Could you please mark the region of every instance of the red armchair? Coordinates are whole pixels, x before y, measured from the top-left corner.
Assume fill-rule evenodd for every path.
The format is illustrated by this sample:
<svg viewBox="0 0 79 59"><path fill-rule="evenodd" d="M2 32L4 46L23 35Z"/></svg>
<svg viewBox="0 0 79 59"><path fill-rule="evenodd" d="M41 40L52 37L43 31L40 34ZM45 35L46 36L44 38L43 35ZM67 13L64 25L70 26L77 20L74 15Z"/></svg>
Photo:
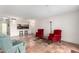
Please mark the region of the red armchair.
<svg viewBox="0 0 79 59"><path fill-rule="evenodd" d="M53 34L49 34L48 39L49 40L53 41L54 42L61 42L61 30L60 29L56 29L56 31L55 29Z"/></svg>
<svg viewBox="0 0 79 59"><path fill-rule="evenodd" d="M38 31L36 33L36 37L41 38L43 38L44 34L44 29L38 29Z"/></svg>

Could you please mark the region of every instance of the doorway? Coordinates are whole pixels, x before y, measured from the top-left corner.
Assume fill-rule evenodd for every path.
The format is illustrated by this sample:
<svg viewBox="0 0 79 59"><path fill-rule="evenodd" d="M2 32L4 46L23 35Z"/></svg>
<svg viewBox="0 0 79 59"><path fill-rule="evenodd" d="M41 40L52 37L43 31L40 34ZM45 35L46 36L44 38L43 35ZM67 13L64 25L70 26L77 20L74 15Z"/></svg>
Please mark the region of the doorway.
<svg viewBox="0 0 79 59"><path fill-rule="evenodd" d="M2 33L6 35L7 35L7 24L6 23L2 23Z"/></svg>

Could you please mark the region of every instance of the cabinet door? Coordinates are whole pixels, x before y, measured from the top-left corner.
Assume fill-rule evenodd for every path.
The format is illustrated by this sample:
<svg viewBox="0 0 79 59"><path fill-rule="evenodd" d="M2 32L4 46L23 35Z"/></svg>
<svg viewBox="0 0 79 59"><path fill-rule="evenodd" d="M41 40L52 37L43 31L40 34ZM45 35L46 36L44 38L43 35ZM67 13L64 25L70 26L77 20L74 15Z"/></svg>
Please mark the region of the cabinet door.
<svg viewBox="0 0 79 59"><path fill-rule="evenodd" d="M23 36L23 31L19 31L19 36Z"/></svg>
<svg viewBox="0 0 79 59"><path fill-rule="evenodd" d="M24 32L25 37L27 34L28 36L28 31L26 29Z"/></svg>

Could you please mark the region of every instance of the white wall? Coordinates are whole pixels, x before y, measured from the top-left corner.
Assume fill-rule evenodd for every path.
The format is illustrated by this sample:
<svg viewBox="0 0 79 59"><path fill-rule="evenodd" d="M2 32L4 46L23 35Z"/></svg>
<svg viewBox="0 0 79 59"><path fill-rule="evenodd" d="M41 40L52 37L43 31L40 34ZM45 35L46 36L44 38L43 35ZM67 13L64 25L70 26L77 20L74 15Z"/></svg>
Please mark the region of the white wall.
<svg viewBox="0 0 79 59"><path fill-rule="evenodd" d="M35 33L35 29L37 24L36 25L36 20L34 19L29 19L31 20L27 20L29 21L30 29L30 33Z"/></svg>
<svg viewBox="0 0 79 59"><path fill-rule="evenodd" d="M62 40L75 43L79 44L79 35L78 37L79 33L79 29L78 31L79 26L78 25L79 15L79 11L75 12L74 12L66 14L60 16L56 16L56 19L54 21L54 28L58 26L61 28L62 28L63 32L62 30Z"/></svg>
<svg viewBox="0 0 79 59"><path fill-rule="evenodd" d="M40 20L36 20L36 30L35 30L36 32L38 28L42 28L45 29L44 32L45 35L47 36L50 31L50 26L49 19L44 19L46 20L42 19L38 19Z"/></svg>
<svg viewBox="0 0 79 59"><path fill-rule="evenodd" d="M57 16L55 16L50 19L45 19L40 21L40 20L37 21L38 25L36 28L36 29L40 27L40 28L44 28L45 30L45 35L47 36L49 34L50 30L50 25L49 21L52 20L53 22L52 26L52 30L56 29L57 28L63 29L62 30L62 40L75 43L79 44L79 28L78 24L79 20L79 11L75 11L77 12L68 13Z"/></svg>
<svg viewBox="0 0 79 59"><path fill-rule="evenodd" d="M11 21L10 24L10 36L15 36L19 35L18 32L17 28L17 24L15 20L15 22Z"/></svg>
<svg viewBox="0 0 79 59"><path fill-rule="evenodd" d="M10 36L18 36L19 35L19 31L21 31L17 29L17 24L25 24L29 23L29 27L28 32L29 34L34 33L34 28L35 30L34 26L35 28L35 20L33 19L27 19L29 20L19 18L19 19L14 20L16 21L11 21L10 24Z"/></svg>
<svg viewBox="0 0 79 59"><path fill-rule="evenodd" d="M2 23L0 21L0 34L2 31Z"/></svg>

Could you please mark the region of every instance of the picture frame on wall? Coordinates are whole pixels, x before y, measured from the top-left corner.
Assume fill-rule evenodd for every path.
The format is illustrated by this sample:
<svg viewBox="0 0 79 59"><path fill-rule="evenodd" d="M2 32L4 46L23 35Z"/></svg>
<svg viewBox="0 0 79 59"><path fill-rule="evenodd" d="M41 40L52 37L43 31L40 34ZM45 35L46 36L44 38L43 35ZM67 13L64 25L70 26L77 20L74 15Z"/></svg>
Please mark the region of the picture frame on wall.
<svg viewBox="0 0 79 59"><path fill-rule="evenodd" d="M29 24L17 24L17 29L29 29Z"/></svg>

